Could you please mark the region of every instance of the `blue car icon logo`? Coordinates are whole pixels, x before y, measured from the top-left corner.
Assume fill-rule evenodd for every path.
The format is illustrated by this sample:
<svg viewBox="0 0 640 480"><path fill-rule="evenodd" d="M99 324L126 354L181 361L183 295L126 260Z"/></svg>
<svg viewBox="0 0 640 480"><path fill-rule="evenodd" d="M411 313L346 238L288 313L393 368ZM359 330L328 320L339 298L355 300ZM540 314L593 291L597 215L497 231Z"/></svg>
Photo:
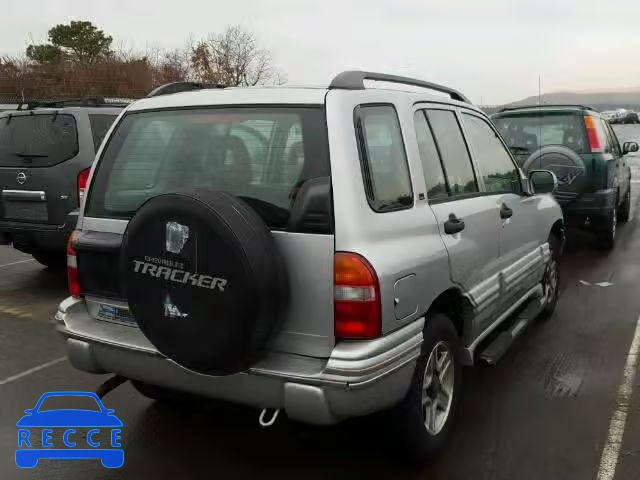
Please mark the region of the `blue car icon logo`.
<svg viewBox="0 0 640 480"><path fill-rule="evenodd" d="M18 432L18 447L15 452L15 464L21 468L34 468L40 459L100 459L103 466L107 468L120 468L124 462L124 453L120 443L122 422L114 415L114 410L106 409L95 393L76 391L48 392L42 395L34 408L25 410L26 415L17 422ZM53 409L47 408L52 404L82 401L84 408L61 408Z"/></svg>

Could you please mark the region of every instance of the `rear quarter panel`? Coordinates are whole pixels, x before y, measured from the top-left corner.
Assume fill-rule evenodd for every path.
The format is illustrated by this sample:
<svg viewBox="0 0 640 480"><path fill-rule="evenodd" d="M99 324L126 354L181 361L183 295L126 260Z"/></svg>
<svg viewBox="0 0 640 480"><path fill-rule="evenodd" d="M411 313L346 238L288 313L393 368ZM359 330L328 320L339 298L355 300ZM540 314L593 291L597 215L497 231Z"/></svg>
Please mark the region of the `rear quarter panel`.
<svg viewBox="0 0 640 480"><path fill-rule="evenodd" d="M419 200L419 194L426 194L426 190L413 123L412 105L415 100L405 93L395 93L369 90L355 92L331 90L327 96L327 111L335 216L335 251L355 252L365 257L376 271L380 282L383 333L389 333L423 316L438 295L453 286L450 278L448 256L439 232L434 214L426 200ZM388 103L393 102L400 121L414 194L414 204L412 208L393 212L377 213L370 208L366 198L354 124L354 109L359 105L370 103ZM400 292L394 288L397 281L413 275L404 283ZM394 304L396 299L404 304L400 316ZM398 292L405 298L397 298Z"/></svg>

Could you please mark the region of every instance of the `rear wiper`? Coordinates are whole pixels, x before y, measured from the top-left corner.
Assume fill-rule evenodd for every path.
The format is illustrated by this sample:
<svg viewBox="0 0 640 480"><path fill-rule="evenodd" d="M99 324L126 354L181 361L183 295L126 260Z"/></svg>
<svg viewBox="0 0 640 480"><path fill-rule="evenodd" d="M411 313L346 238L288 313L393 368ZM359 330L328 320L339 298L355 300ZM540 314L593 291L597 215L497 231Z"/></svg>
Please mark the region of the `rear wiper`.
<svg viewBox="0 0 640 480"><path fill-rule="evenodd" d="M49 155L43 154L33 154L18 152L16 152L15 155L21 158L47 158L48 156Z"/></svg>

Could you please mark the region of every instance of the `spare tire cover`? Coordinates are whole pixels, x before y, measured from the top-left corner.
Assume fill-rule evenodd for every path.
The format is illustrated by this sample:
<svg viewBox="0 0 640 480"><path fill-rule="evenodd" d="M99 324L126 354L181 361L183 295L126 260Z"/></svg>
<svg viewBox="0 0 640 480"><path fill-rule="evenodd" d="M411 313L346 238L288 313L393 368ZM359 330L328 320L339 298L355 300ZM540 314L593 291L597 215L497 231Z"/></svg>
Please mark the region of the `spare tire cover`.
<svg viewBox="0 0 640 480"><path fill-rule="evenodd" d="M238 198L223 192L193 189L188 191L165 194L149 199L138 211L129 223L123 238L122 256L125 292L129 306L142 331L161 353L190 370L213 375L225 375L245 370L260 358L271 335L277 327L278 312L286 296L286 287L281 258L270 231L258 214Z"/></svg>
<svg viewBox="0 0 640 480"><path fill-rule="evenodd" d="M573 150L567 147L559 145L547 145L534 152L523 164L523 171L527 174L532 170L549 170L555 173L558 179L559 190L578 192L582 192L589 187L589 181L584 163L579 155Z"/></svg>

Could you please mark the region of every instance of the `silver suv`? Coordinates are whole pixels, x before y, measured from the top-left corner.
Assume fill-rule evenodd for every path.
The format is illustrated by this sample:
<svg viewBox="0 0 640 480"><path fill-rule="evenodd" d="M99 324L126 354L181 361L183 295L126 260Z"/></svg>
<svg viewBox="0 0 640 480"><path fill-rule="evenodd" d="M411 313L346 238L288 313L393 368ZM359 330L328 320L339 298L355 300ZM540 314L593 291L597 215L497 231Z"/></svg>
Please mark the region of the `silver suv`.
<svg viewBox="0 0 640 480"><path fill-rule="evenodd" d="M326 88L246 88L210 89L145 98L128 107L102 145L91 173L89 192L67 250L71 296L60 304L55 323L65 337L70 361L81 370L97 373L113 372L130 379L143 395L159 399L187 393L285 412L289 418L324 425L386 409L407 450L419 459L440 449L449 433L460 390L463 364L495 363L534 318L551 315L558 297L557 259L565 242L562 212L551 194L557 183L553 172L533 171L525 178L489 120L460 93L445 87L408 78L364 72L343 72ZM270 423L263 409L262 422Z"/></svg>

